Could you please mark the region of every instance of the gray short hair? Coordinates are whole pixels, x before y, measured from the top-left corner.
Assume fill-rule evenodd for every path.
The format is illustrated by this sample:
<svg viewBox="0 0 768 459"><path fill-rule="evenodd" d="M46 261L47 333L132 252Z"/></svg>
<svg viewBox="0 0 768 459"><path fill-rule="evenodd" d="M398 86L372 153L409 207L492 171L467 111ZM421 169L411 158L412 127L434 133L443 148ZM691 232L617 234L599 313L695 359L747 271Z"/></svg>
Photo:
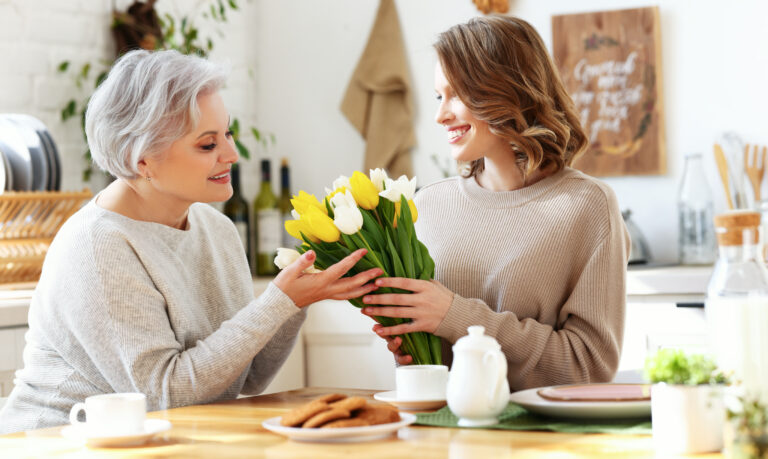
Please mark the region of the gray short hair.
<svg viewBox="0 0 768 459"><path fill-rule="evenodd" d="M159 154L196 126L199 116L197 97L202 94L216 91L223 86L227 75L224 68L201 57L185 55L173 50L156 51L134 50L125 54L115 62L107 77L90 98L85 116L85 128L89 149L94 162L102 169L117 177L130 180L139 176L138 163L143 157Z"/></svg>

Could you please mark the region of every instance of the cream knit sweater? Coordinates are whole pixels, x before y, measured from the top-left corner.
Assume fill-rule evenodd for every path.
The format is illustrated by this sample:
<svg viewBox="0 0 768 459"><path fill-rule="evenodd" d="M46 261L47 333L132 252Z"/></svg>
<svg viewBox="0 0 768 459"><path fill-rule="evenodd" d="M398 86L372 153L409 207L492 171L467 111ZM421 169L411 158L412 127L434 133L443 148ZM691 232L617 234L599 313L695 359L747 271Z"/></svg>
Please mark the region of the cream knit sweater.
<svg viewBox="0 0 768 459"><path fill-rule="evenodd" d="M15 388L0 415L0 434L67 423L70 407L91 395L115 392L145 392L149 411L235 398L241 393L256 394L266 387L289 354L305 315L281 290L271 283L262 295L254 299L254 288L241 242L233 224L219 212L206 204L195 204L189 209L187 230L182 231L161 224L137 221L103 209L91 201L66 222L51 245L30 308L23 369L16 373Z"/></svg>
<svg viewBox="0 0 768 459"><path fill-rule="evenodd" d="M453 303L435 333L452 344L467 333L468 325L481 325L500 342L508 362L508 379L512 390L559 384L610 381L617 368L621 349L625 311L625 282L629 248L629 237L614 194L607 185L574 169L567 168L526 188L507 192L491 192L479 186L474 178L449 178L424 187L415 197L420 216L416 224L417 235L429 250L436 263L435 278L455 293ZM448 364L453 359L448 346L444 341L444 354Z"/></svg>

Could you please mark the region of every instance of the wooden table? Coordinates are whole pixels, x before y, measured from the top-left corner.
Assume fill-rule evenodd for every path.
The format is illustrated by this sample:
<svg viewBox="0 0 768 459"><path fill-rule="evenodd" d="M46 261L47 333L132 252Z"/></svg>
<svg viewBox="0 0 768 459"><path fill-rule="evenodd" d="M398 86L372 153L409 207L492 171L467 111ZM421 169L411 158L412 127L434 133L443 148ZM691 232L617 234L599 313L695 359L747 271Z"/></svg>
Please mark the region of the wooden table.
<svg viewBox="0 0 768 459"><path fill-rule="evenodd" d="M651 436L594 434L567 434L563 433L442 428L413 426L400 429L397 434L381 440L359 443L309 443L292 441L264 429L260 423L267 418L281 415L290 409L321 394L336 392L364 396L370 399L374 391L344 389L307 388L297 390L206 405L191 406L149 413L150 418L166 419L172 422L173 428L142 447L90 449L60 436L61 427L57 427L0 436L0 456L4 458L21 457L198 457L210 458L241 457L278 459L289 458L411 458L428 459L432 458L471 459L524 457L591 458L610 457L614 458L655 457ZM721 457L715 454L696 457Z"/></svg>

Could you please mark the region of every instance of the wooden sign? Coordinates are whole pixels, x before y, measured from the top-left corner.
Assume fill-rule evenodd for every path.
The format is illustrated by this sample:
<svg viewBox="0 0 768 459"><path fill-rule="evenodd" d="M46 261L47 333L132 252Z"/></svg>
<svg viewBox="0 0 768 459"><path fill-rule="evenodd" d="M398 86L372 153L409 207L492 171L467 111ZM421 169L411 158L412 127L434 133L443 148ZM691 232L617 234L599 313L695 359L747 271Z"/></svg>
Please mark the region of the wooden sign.
<svg viewBox="0 0 768 459"><path fill-rule="evenodd" d="M659 11L657 7L552 16L554 58L566 88L573 99L590 143L586 152L573 163L575 167L593 176L614 176L664 174L666 170L666 161L662 91Z"/></svg>

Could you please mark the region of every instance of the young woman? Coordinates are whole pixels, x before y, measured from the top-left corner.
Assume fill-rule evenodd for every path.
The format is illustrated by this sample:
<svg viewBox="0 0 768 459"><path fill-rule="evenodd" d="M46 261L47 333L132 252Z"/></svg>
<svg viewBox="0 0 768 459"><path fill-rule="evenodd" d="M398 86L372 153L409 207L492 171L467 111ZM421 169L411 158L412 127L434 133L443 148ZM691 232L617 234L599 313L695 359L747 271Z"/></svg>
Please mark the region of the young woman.
<svg viewBox="0 0 768 459"><path fill-rule="evenodd" d="M70 407L91 395L115 392L143 392L150 410L210 402L263 391L287 357L306 314L302 308L318 300L356 298L376 288L367 282L382 273L379 269L341 278L365 253L361 249L320 274L302 273L315 262L311 251L281 272L258 299L237 231L228 219L204 202L227 201L233 192L228 171L238 158L229 129L229 116L218 91L226 79L221 68L208 61L170 51L132 51L121 57L91 98L86 115L87 140L95 163L118 178L64 224L51 246L31 304L23 370L17 372L16 385L0 415L0 434L67 423Z"/></svg>
<svg viewBox="0 0 768 459"><path fill-rule="evenodd" d="M445 128L453 158L471 165L468 175L446 179L422 188L415 198L420 215L415 229L437 263L434 282L385 277L376 281L377 286L402 288L414 293L367 295L363 302L397 307L367 307L362 311L367 315L412 318L411 323L390 327L374 326L374 331L386 338L400 365L410 363L411 357L400 352L401 338L392 336L420 330L437 334L449 345L466 334L469 325L480 325L499 341L508 361L508 378L512 390L568 383L610 381L617 369L622 341L625 305L625 275L630 241L613 192L603 183L569 167L575 157L585 149L587 141L576 112L539 35L529 24L518 18L499 16L473 19L441 33L435 46L439 60L434 74L438 103L436 121ZM444 345L445 363L451 364L450 348Z"/></svg>

